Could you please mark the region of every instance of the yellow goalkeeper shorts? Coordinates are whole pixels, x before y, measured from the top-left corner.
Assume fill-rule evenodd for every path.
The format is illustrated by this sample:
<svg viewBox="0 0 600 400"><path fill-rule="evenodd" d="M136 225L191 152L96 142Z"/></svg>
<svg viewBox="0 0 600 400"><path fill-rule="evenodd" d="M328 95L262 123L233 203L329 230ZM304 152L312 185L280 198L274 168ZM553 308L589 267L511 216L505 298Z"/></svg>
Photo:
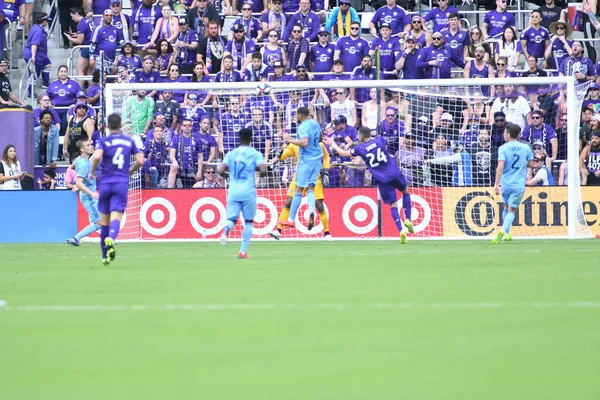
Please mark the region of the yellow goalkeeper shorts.
<svg viewBox="0 0 600 400"><path fill-rule="evenodd" d="M314 189L315 197L316 200L324 200L324 192L322 182L320 174L318 178L317 177L316 185ZM294 194L296 186L295 183L295 173L288 188L287 195L288 196L292 197ZM303 190L303 195L307 194L306 193L306 189Z"/></svg>

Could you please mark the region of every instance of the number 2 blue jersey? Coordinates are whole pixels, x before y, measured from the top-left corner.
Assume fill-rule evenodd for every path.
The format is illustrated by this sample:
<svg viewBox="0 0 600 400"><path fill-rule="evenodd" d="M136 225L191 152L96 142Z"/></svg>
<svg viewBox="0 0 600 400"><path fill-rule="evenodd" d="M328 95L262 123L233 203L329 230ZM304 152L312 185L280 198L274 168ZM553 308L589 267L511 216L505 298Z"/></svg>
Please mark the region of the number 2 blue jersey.
<svg viewBox="0 0 600 400"><path fill-rule="evenodd" d="M125 183L129 182L129 171L131 156L140 152L132 138L120 133L118 134L112 134L99 140L97 144L96 148L104 151L100 165L100 183Z"/></svg>
<svg viewBox="0 0 600 400"><path fill-rule="evenodd" d="M389 154L386 147L386 142L384 138L380 136L376 136L367 142L363 142L350 150L351 156L358 156L362 157L373 177L378 182L388 182L400 175L400 172L394 157Z"/></svg>
<svg viewBox="0 0 600 400"><path fill-rule="evenodd" d="M255 149L248 146L241 146L227 153L223 161L229 168L229 185L228 200L239 201L244 201L256 196L255 173L256 167L264 163L264 157Z"/></svg>
<svg viewBox="0 0 600 400"><path fill-rule="evenodd" d="M533 153L530 146L527 144L515 140L504 144L498 150L498 161L504 161L504 167L501 179L501 185L502 189L515 190L524 190L526 182L527 168L527 162L533 159Z"/></svg>
<svg viewBox="0 0 600 400"><path fill-rule="evenodd" d="M308 147L300 147L300 160L321 160L323 153L320 145L321 129L320 125L312 119L307 119L300 124L297 133L298 141L306 137L308 138Z"/></svg>

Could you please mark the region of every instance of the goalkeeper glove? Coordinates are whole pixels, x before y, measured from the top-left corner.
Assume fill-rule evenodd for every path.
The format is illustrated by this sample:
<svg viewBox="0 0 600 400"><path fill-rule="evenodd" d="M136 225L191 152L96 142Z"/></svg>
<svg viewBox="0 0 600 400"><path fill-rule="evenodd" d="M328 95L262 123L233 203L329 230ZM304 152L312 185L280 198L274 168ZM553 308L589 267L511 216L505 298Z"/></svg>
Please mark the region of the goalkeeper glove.
<svg viewBox="0 0 600 400"><path fill-rule="evenodd" d="M322 176L323 186L325 187L329 187L329 172L325 170L324 172L323 170L323 178Z"/></svg>

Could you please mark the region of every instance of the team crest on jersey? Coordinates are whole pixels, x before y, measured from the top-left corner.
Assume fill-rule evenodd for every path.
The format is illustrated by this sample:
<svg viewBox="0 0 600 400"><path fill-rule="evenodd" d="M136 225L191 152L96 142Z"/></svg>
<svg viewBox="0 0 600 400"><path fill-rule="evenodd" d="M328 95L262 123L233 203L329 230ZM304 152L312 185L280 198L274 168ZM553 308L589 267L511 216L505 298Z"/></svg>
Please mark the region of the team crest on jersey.
<svg viewBox="0 0 600 400"><path fill-rule="evenodd" d="M505 21L506 20L506 16L502 16L502 20Z"/></svg>
<svg viewBox="0 0 600 400"><path fill-rule="evenodd" d="M69 89L71 89L72 85L70 84L68 84L67 87Z"/></svg>
<svg viewBox="0 0 600 400"><path fill-rule="evenodd" d="M393 13L394 18L395 17L396 17L398 13L395 11Z"/></svg>

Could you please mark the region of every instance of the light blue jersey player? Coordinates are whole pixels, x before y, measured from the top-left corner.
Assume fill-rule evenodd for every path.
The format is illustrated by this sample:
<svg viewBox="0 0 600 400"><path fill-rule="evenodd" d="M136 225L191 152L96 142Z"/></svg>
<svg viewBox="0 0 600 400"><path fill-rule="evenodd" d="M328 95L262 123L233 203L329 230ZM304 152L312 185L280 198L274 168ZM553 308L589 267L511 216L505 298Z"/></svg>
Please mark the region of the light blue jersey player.
<svg viewBox="0 0 600 400"><path fill-rule="evenodd" d="M290 210L290 215L288 220L283 222L283 225L290 226L295 226L295 220L301 203L303 191L306 189L307 202L309 213L309 220L307 228L310 230L314 227L315 213L315 202L316 204L314 189L320 172L322 168L322 161L323 153L320 144L322 131L320 125L311 118L307 107L300 107L297 111L297 120L300 124L297 130L297 140L292 140L290 135L286 133L282 136L286 142L299 146L299 158L296 170L295 181L296 186Z"/></svg>
<svg viewBox="0 0 600 400"><path fill-rule="evenodd" d="M225 246L229 231L235 226L241 211L245 222L242 237L242 241L238 258L248 258L247 251L252 235L253 223L256 212L256 196L255 171L258 167L261 177L266 176L267 172L263 155L249 145L252 143L252 130L245 128L239 131L239 141L241 145L235 149L227 153L223 161L218 167L218 173L223 176L229 175L229 186L227 198L227 217L221 238L221 244Z"/></svg>
<svg viewBox="0 0 600 400"><path fill-rule="evenodd" d="M517 124L508 123L505 128L504 137L506 143L499 148L498 153L498 164L494 190L497 195L502 194L504 204L502 228L491 242L497 244L506 235L505 240L512 240L510 233L510 229L515 217L515 212L519 207L523 197L526 185L527 167L532 167L533 153L529 145L518 140L521 134L521 129Z"/></svg>
<svg viewBox="0 0 600 400"><path fill-rule="evenodd" d="M98 209L98 199L99 195L96 191L96 180L88 178L91 171L91 165L90 158L94 151L89 141L85 140L78 140L76 146L81 155L76 160L74 164L77 175L76 181L76 185L79 190L79 195L82 205L87 212L90 224L84 228L72 238L66 242L74 246L79 246L79 241L83 238L100 229L99 223L100 215Z"/></svg>

